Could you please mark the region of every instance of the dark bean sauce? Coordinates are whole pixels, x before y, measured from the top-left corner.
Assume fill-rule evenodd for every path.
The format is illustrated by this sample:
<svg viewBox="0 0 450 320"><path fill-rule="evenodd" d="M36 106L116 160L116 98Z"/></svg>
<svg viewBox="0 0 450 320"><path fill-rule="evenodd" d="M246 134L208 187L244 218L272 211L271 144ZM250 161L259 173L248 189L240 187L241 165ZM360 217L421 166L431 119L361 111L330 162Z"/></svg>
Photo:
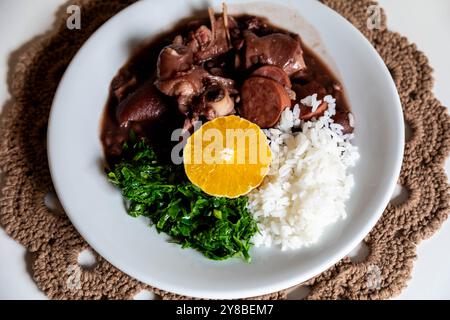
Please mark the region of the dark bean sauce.
<svg viewBox="0 0 450 320"><path fill-rule="evenodd" d="M177 35L187 37L189 32L194 30L203 25L209 26L209 19L183 20L171 31L165 33L142 45L134 51L129 60L119 71L111 83L109 97L105 109L101 125L101 140L108 163L114 163L120 156L123 144L129 137L131 129L139 136L145 136L153 147L159 150L161 154L169 156L171 149L175 142L170 141L173 130L183 127L184 117L178 110L176 98L170 97L164 97L162 93L158 98L166 106L156 120L148 121L134 121L125 126L121 126L118 115L119 100L125 100L143 86L152 86L156 78L156 68L159 54L164 47L171 44ZM311 50L302 45L304 59L307 67L306 71L300 72L291 76L292 90L311 87L313 91L317 83L324 94L332 94L336 99L336 107L337 113L335 121L338 122L338 117L345 117L350 110L341 85L328 66ZM235 69L235 61L236 49L231 49L230 51L220 56L207 61L202 64L203 68L212 74L235 80L237 89L241 86L243 82L259 65L246 69ZM260 37L274 33L293 34L270 24L266 19L247 16L233 16L240 28L253 28L253 32ZM239 103L237 98L236 108L239 115Z"/></svg>

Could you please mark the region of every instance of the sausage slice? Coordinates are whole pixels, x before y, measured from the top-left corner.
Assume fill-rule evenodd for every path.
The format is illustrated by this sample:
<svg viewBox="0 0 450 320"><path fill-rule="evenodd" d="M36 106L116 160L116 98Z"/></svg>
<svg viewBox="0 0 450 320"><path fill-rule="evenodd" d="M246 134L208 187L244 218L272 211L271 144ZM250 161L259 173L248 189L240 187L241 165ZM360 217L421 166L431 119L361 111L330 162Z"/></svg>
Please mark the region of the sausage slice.
<svg viewBox="0 0 450 320"><path fill-rule="evenodd" d="M246 119L256 124L262 128L269 128L275 125L278 121L283 110L287 107L291 107L291 102L288 94L284 87L274 80L262 77L251 77L245 81L241 89L241 100L240 115Z"/></svg>
<svg viewBox="0 0 450 320"><path fill-rule="evenodd" d="M301 103L301 100L310 95L317 94L317 99L322 99L326 96L327 92L325 88L317 82L313 81L305 85L294 84L293 89L296 94L296 101L300 106L300 119L305 120L310 120L315 117L317 118L323 115L328 108L328 104L324 101L320 104L318 108L313 112L311 107L307 107Z"/></svg>
<svg viewBox="0 0 450 320"><path fill-rule="evenodd" d="M316 110L316 111L313 112L311 107L306 107L308 106L301 105L300 110L300 119L303 120L310 120L315 117L317 118L322 116L324 114L328 107L328 103L324 101L323 101Z"/></svg>
<svg viewBox="0 0 450 320"><path fill-rule="evenodd" d="M251 76L256 76L268 78L276 81L282 85L288 88L292 87L291 81L290 81L289 77L284 70L276 66L268 65L259 68L251 74L253 75Z"/></svg>

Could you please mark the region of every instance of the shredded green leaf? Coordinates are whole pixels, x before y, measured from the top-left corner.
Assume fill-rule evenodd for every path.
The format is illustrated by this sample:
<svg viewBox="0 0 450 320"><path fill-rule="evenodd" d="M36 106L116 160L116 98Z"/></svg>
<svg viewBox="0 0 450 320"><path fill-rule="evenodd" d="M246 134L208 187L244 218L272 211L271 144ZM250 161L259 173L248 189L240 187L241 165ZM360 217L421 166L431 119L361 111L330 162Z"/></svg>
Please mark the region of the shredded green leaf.
<svg viewBox="0 0 450 320"><path fill-rule="evenodd" d="M222 260L232 257L241 256L249 263L251 259L249 253L252 236L258 231L256 222L247 208L248 197L232 199L210 196L206 194L188 180L181 165L167 164L161 162L151 147L143 140L137 141L133 138L134 142L130 142L124 145L123 157L108 174L109 180L115 185L120 188L125 199L129 200L128 213L134 217L143 216L148 217L159 232L167 233L184 248L194 248L212 260Z"/></svg>

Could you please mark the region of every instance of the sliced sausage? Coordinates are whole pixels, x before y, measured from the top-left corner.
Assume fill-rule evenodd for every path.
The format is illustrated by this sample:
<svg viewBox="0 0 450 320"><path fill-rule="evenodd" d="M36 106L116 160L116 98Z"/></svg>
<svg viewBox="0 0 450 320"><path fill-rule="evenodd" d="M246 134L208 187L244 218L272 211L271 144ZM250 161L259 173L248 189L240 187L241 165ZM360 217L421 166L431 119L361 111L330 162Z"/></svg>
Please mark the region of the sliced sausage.
<svg viewBox="0 0 450 320"><path fill-rule="evenodd" d="M184 45L180 45L172 44L162 49L159 55L157 62L157 75L160 80L166 80L174 77L180 72L187 71L192 67L193 63L193 53L191 49Z"/></svg>
<svg viewBox="0 0 450 320"><path fill-rule="evenodd" d="M151 82L147 82L140 87L119 104L117 108L117 120L121 126L127 126L129 122L139 122L144 121L149 122L159 120L169 109L169 103L166 98L161 94Z"/></svg>
<svg viewBox="0 0 450 320"><path fill-rule="evenodd" d="M276 66L267 65L257 69L257 70L252 73L252 76L258 76L268 78L276 81L282 85L288 88L292 87L291 81L290 81L289 77L284 70Z"/></svg>
<svg viewBox="0 0 450 320"><path fill-rule="evenodd" d="M312 81L305 85L294 84L293 89L296 94L296 101L300 106L300 118L303 120L310 120L315 117L316 118L321 117L328 108L328 104L324 101L320 104L318 108L313 112L311 107L306 106L301 103L301 100L305 98L314 94L317 94L317 99L322 100L327 94L327 90L321 85L317 81Z"/></svg>
<svg viewBox="0 0 450 320"><path fill-rule="evenodd" d="M306 107L308 106L301 105L300 110L300 119L305 120L310 120L315 117L316 118L321 117L325 112L328 108L328 103L324 101L323 101L316 110L316 111L313 112L311 107Z"/></svg>
<svg viewBox="0 0 450 320"><path fill-rule="evenodd" d="M291 102L287 92L284 87L274 80L261 77L251 77L245 81L241 89L241 103L240 112L241 116L263 128L269 128L277 123L283 110L291 105Z"/></svg>
<svg viewBox="0 0 450 320"><path fill-rule="evenodd" d="M219 56L227 52L231 49L229 38L230 29L234 29L237 25L236 21L231 16L216 18L213 12L209 11L210 17L211 29L210 29L204 25L200 26L195 32L191 32L189 36L189 41L187 45L193 50L196 63L201 63Z"/></svg>

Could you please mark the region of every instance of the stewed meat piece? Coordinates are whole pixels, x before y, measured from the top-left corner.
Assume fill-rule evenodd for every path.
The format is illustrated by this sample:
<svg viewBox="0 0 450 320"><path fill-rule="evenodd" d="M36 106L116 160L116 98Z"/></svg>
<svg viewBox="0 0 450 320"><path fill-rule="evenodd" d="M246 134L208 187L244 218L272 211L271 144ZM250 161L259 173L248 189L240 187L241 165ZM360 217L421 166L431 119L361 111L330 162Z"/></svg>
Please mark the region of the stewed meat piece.
<svg viewBox="0 0 450 320"><path fill-rule="evenodd" d="M192 68L194 60L192 50L188 47L181 44L173 44L166 47L160 52L157 63L157 77L161 80L166 80L171 78L175 76L180 72L187 71Z"/></svg>
<svg viewBox="0 0 450 320"><path fill-rule="evenodd" d="M204 91L204 84L203 82L209 75L207 71L200 67L195 67L190 70L186 72L182 72L178 73L175 77L165 80L161 79L157 79L155 83L156 87L165 95L177 97L181 112L186 114L188 105L192 102L192 98L200 94Z"/></svg>
<svg viewBox="0 0 450 320"><path fill-rule="evenodd" d="M170 109L170 101L156 89L152 82L147 82L140 86L136 91L131 94L117 106L117 110L116 114L117 120L121 127L127 127L132 122L143 122L150 123L158 120L166 114Z"/></svg>
<svg viewBox="0 0 450 320"><path fill-rule="evenodd" d="M211 120L215 118L230 115L235 113L234 104L234 99L230 95L228 89L220 85L216 84L208 87L201 97L199 102L196 106L194 111L194 115L200 116L201 115L205 116L207 120Z"/></svg>
<svg viewBox="0 0 450 320"><path fill-rule="evenodd" d="M158 89L163 93L169 96L177 97L180 112L187 114L192 103L193 98L202 94L206 89L207 85L214 84L219 84L225 88L230 89L234 88L234 82L233 80L217 76L213 76L204 69L197 66L186 72L179 73L173 78L165 80L158 79L155 83Z"/></svg>
<svg viewBox="0 0 450 320"><path fill-rule="evenodd" d="M241 89L241 105L239 110L241 116L263 128L269 128L277 123L283 110L287 107L291 107L291 101L287 92L283 86L276 81L268 78L260 77L251 77L245 81Z"/></svg>
<svg viewBox="0 0 450 320"><path fill-rule="evenodd" d="M196 63L200 63L214 58L229 51L232 47L229 29L238 27L235 20L227 15L226 11L225 9L221 17L216 18L213 10L209 8L209 14L211 26L211 29L204 25L200 26L196 31L190 33L187 45L194 53Z"/></svg>
<svg viewBox="0 0 450 320"><path fill-rule="evenodd" d="M290 76L306 67L301 46L301 42L299 37L294 37L287 34L275 33L260 37L249 31L245 31L244 34L246 44L245 53L245 67L250 68L254 65L274 65L281 68Z"/></svg>
<svg viewBox="0 0 450 320"><path fill-rule="evenodd" d="M235 114L234 101L230 94L229 90L225 87L219 84L216 84L209 86L193 105L189 116L186 116L183 127L183 132L189 131L192 133L194 129L194 123L203 117L209 121L215 118Z"/></svg>

